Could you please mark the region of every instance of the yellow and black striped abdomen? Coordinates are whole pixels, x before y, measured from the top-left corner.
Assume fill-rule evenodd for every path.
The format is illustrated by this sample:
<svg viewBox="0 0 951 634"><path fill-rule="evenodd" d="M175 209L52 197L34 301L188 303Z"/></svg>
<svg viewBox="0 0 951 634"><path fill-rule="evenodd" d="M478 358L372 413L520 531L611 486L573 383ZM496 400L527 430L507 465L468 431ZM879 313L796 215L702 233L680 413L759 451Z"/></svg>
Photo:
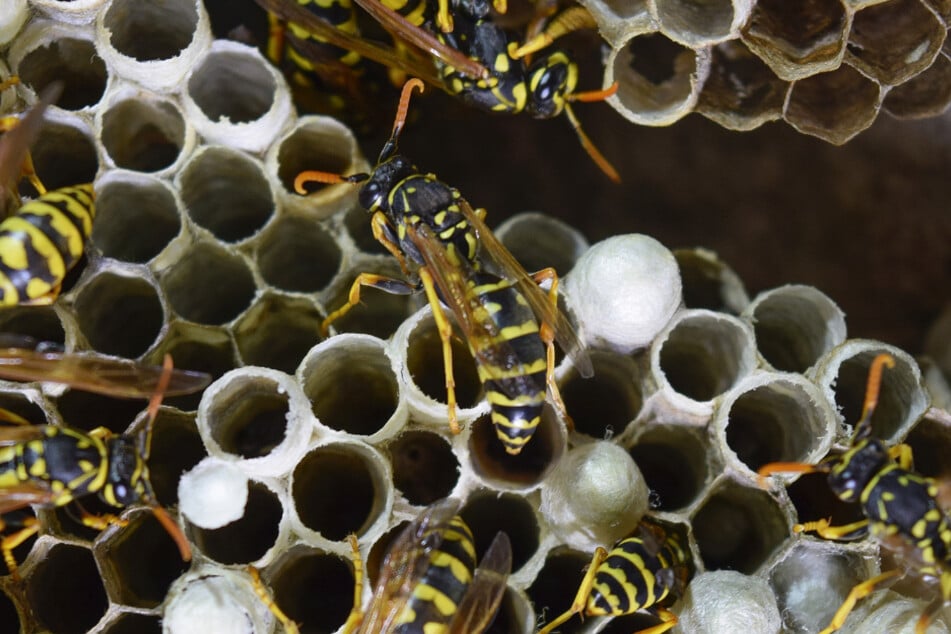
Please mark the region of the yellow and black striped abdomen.
<svg viewBox="0 0 951 634"><path fill-rule="evenodd" d="M484 273L476 273L470 283L470 291L479 297L480 303L492 325L491 330L497 333L493 341L470 340L474 357L480 360L478 371L491 407L491 416L498 436L508 453L517 454L530 439L539 425L546 394L546 348L539 335L539 325L530 306L510 281Z"/></svg>
<svg viewBox="0 0 951 634"><path fill-rule="evenodd" d="M393 630L394 634L434 634L445 630L455 614L472 580L476 562L476 554L471 531L462 519L457 515L442 529L442 543L429 554L428 568L414 587L410 598L402 610Z"/></svg>
<svg viewBox="0 0 951 634"><path fill-rule="evenodd" d="M17 213L0 223L0 306L47 303L54 298L67 273L82 257L85 244L91 233L95 210L92 184L54 190L24 204Z"/></svg>
<svg viewBox="0 0 951 634"><path fill-rule="evenodd" d="M676 568L685 565L686 557L675 535L670 535L667 540L660 548L637 536L625 539L618 543L598 568L586 608L587 615L623 615L654 606L664 600L677 585L678 575Z"/></svg>

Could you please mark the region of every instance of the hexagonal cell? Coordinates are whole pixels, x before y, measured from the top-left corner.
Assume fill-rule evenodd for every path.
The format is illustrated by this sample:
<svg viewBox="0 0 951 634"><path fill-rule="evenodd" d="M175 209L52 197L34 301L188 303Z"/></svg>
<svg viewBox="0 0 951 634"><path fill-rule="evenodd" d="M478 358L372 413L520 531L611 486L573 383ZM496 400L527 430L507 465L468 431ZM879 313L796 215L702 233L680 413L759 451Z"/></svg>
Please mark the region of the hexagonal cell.
<svg viewBox="0 0 951 634"><path fill-rule="evenodd" d="M197 428L194 415L185 414L162 408L155 419L149 459L150 480L157 500L164 508L178 505L178 484L182 475L196 465L207 455Z"/></svg>
<svg viewBox="0 0 951 634"><path fill-rule="evenodd" d="M618 92L607 101L626 118L637 124L648 125L669 125L689 113L696 103L700 90L709 71L710 56L706 49L694 50L676 43L659 33L638 34L611 52L605 66L605 84L617 81L619 85Z"/></svg>
<svg viewBox="0 0 951 634"><path fill-rule="evenodd" d="M43 558L39 558L26 579L26 594L36 620L44 627L56 632L82 634L94 626L106 612L108 603L106 593L91 551L87 548L69 544L50 544Z"/></svg>
<svg viewBox="0 0 951 634"><path fill-rule="evenodd" d="M817 289L807 286L789 285L761 293L744 312L744 316L751 322L755 333L758 352L768 364L777 370L804 373L816 363L820 357L845 340L846 334L845 315L834 301Z"/></svg>
<svg viewBox="0 0 951 634"><path fill-rule="evenodd" d="M78 37L71 37L62 32L57 39L38 42L36 47L31 50L23 52L19 62L15 64L16 71L23 82L29 85L39 94L46 86L57 81L63 83L63 93L57 101L58 107L68 110L78 110L94 105L100 101L105 90L108 76L105 64L96 51L92 41Z"/></svg>
<svg viewBox="0 0 951 634"><path fill-rule="evenodd" d="M913 450L915 471L928 476L940 479L945 476L946 466L945 457L951 454L951 436L947 425L931 418L925 417L912 428L905 441Z"/></svg>
<svg viewBox="0 0 951 634"><path fill-rule="evenodd" d="M793 547L769 572L769 582L775 593L785 626L792 632L814 632L829 625L832 617L852 588L872 574L867 559L836 544L814 540L800 540Z"/></svg>
<svg viewBox="0 0 951 634"><path fill-rule="evenodd" d="M650 425L639 435L628 451L642 473L649 488L652 509L673 512L690 506L703 491L710 473L715 468L706 437L695 428L676 425Z"/></svg>
<svg viewBox="0 0 951 634"><path fill-rule="evenodd" d="M734 391L727 395L715 414L714 424L718 438L740 463L753 472L768 463L779 461L809 463L820 460L828 451L836 434L837 425L834 411L816 386L799 375L758 373L741 382Z"/></svg>
<svg viewBox="0 0 951 634"><path fill-rule="evenodd" d="M449 443L444 437L430 432L422 431L407 431L385 446L385 451L389 456L393 472L393 484L410 504L417 506L426 506L449 495L459 480L459 463Z"/></svg>
<svg viewBox="0 0 951 634"><path fill-rule="evenodd" d="M418 324L408 339L406 354L406 363L413 385L426 396L440 403L446 403L447 393L441 339L431 314ZM478 402L481 388L475 363L464 340L457 334L451 340L453 373L455 382L455 392L459 408L463 409L472 407Z"/></svg>
<svg viewBox="0 0 951 634"><path fill-rule="evenodd" d="M392 488L388 473L383 473L380 467L380 457L369 446L356 443L334 443L313 448L296 466L291 475L291 491L295 514L302 526L331 541L341 541L351 534L361 535L377 522L387 505L387 499Z"/></svg>
<svg viewBox="0 0 951 634"><path fill-rule="evenodd" d="M170 586L188 567L188 563L182 560L176 546L165 529L150 510L142 509L127 517L129 524L96 543L94 550L102 568L102 576L106 583L107 591L115 602L124 605L143 608L156 608L163 602Z"/></svg>
<svg viewBox="0 0 951 634"><path fill-rule="evenodd" d="M166 60L177 56L192 43L199 21L195 3L188 0L173 0L154 5L141 3L134 0L117 0L109 5L101 19L110 36L110 43L120 54L141 62Z"/></svg>
<svg viewBox="0 0 951 634"><path fill-rule="evenodd" d="M844 54L846 40L850 25L850 16L841 0L808 0L800 2L790 2L786 0L759 0L753 10L749 20L743 28L742 39L752 52L766 62L781 79L790 81L837 68Z"/></svg>
<svg viewBox="0 0 951 634"><path fill-rule="evenodd" d="M484 481L502 490L522 490L534 487L543 481L557 464L566 449L567 441L564 425L558 418L551 407L545 407L542 411L541 421L531 439L517 455L509 454L500 440L495 425L489 415L481 416L471 424L471 434L468 442L469 458L473 471Z"/></svg>
<svg viewBox="0 0 951 634"><path fill-rule="evenodd" d="M539 547L539 528L534 509L523 496L512 494L498 494L493 492L474 493L458 513L472 531L478 560L485 554L498 532L505 532L511 542L512 552L512 573L516 572L535 555Z"/></svg>
<svg viewBox="0 0 951 634"><path fill-rule="evenodd" d="M156 615L133 612L120 612L107 624L103 626L102 630L103 634L161 634L162 630L162 620L160 616Z"/></svg>
<svg viewBox="0 0 951 634"><path fill-rule="evenodd" d="M328 285L339 270L342 262L342 251L335 238L325 227L309 218L293 215L284 215L276 220L264 234L256 248L256 259L264 281L282 290L306 293L318 292Z"/></svg>
<svg viewBox="0 0 951 634"><path fill-rule="evenodd" d="M574 421L575 431L597 439L621 435L637 415L644 403L640 388L642 374L634 360L628 356L592 350L590 355L595 371L594 376L586 379L574 374L562 382L561 390L567 411Z"/></svg>
<svg viewBox="0 0 951 634"><path fill-rule="evenodd" d="M289 551L283 561L268 571L268 577L275 601L290 618L304 627L303 631L331 632L337 630L346 620L353 605L354 589L354 576L350 562L336 555L315 550L299 548Z"/></svg>
<svg viewBox="0 0 951 634"><path fill-rule="evenodd" d="M770 68L750 51L742 41L734 40L719 44L713 48L710 75L705 82L695 110L728 129L744 131L754 129L766 122L780 119L789 83L778 78Z"/></svg>
<svg viewBox="0 0 951 634"><path fill-rule="evenodd" d="M71 115L56 116L56 113L47 112L46 121L31 149L31 153L37 173L48 190L92 182L99 168L98 156L91 132L83 121ZM21 193L34 195L33 189L25 182L21 187Z"/></svg>
<svg viewBox="0 0 951 634"><path fill-rule="evenodd" d="M565 547L556 547L547 556L543 567L531 585L526 591L534 607L536 614L547 622L555 618L571 606L584 575L586 567L591 562L591 556ZM558 631L564 634L572 634L583 630L579 618L575 617L561 626Z"/></svg>
<svg viewBox="0 0 951 634"><path fill-rule="evenodd" d="M414 300L411 296L391 294L375 288L362 288L360 292L361 301L345 315L333 321L332 326L336 332L366 333L384 339L393 335L412 310ZM329 290L328 296L323 302L327 310L332 312L340 308L347 302L351 286L360 273L369 273L402 279L402 274L396 262L391 259L372 258L359 260L353 263L347 271L340 275Z"/></svg>
<svg viewBox="0 0 951 634"><path fill-rule="evenodd" d="M186 521L187 533L198 550L211 559L225 565L247 564L256 561L262 557L274 546L279 535L281 518L283 514L282 501L275 492L261 482L251 481L248 487L248 497L244 515L237 520L217 529L206 529L192 525Z"/></svg>
<svg viewBox="0 0 951 634"><path fill-rule="evenodd" d="M93 227L92 241L105 256L128 262L146 263L159 254L181 230L180 211L174 194L167 184L150 176L128 172L110 172L97 183L96 202L97 221Z"/></svg>
<svg viewBox="0 0 951 634"><path fill-rule="evenodd" d="M675 249L673 253L680 271L683 287L682 291L685 308L699 308L739 315L750 301L742 282L730 266L721 260L716 253L703 248Z"/></svg>
<svg viewBox="0 0 951 634"><path fill-rule="evenodd" d="M159 97L137 94L134 98L130 96L113 102L101 114L101 129L100 136L104 149L116 167L143 172L160 172L176 163L186 144L187 124L177 104ZM113 9L118 5L112 4Z"/></svg>
<svg viewBox="0 0 951 634"><path fill-rule="evenodd" d="M217 50L209 53L192 72L188 79L187 88L188 94L210 121L226 119L235 124L252 122L264 116L271 108L274 102L277 86L263 59L255 55L237 50Z"/></svg>
<svg viewBox="0 0 951 634"><path fill-rule="evenodd" d="M938 17L919 0L893 0L861 9L854 14L847 47L849 63L865 74L880 82L893 85L902 83L929 67L938 55L945 40L947 28Z"/></svg>
<svg viewBox="0 0 951 634"><path fill-rule="evenodd" d="M250 237L259 231L273 215L275 207L274 197L262 166L245 154L226 147L214 146L201 148L184 166L178 178L182 200L186 211L197 224L207 229L220 240L227 242L238 242Z"/></svg>
<svg viewBox="0 0 951 634"><path fill-rule="evenodd" d="M244 364L274 368L292 374L309 349L320 341L320 326L323 316L309 300L301 298L289 298L277 295L267 294L251 306L248 310L234 325L234 334L239 354Z"/></svg>
<svg viewBox="0 0 951 634"><path fill-rule="evenodd" d="M321 424L331 429L357 435L371 436L382 429L388 422L399 414L397 410L401 400L398 379L393 370L391 362L384 349L384 342L372 337L360 335L345 335L333 339L313 351L302 364L298 374L300 383L312 406L312 410Z"/></svg>
<svg viewBox="0 0 951 634"><path fill-rule="evenodd" d="M6 308L0 312L0 331L6 336L10 334L26 337L37 342L49 342L61 345L65 345L65 330L63 324L54 309L50 306L21 306ZM21 343L11 342L3 344L12 347L21 347Z"/></svg>
<svg viewBox="0 0 951 634"><path fill-rule="evenodd" d="M789 536L789 526L785 515L778 502L767 492L753 486L743 486L733 481L721 480L720 484L715 486L694 514L690 521L703 563L707 570L731 569L748 574L754 574Z"/></svg>
<svg viewBox="0 0 951 634"><path fill-rule="evenodd" d="M209 373L214 380L238 366L235 347L232 339L226 329L176 322L171 325L166 336L159 346L150 361L159 364L166 353L171 355L176 367ZM196 410L204 391L176 397L167 397L164 402L185 411Z"/></svg>
<svg viewBox="0 0 951 634"><path fill-rule="evenodd" d="M873 123L881 106L885 90L881 86L863 75L856 69L844 63L838 69L793 82L784 112L784 119L798 131L812 135L834 144L843 144Z"/></svg>
<svg viewBox="0 0 951 634"><path fill-rule="evenodd" d="M737 37L739 28L747 19L750 9L750 3L734 0L654 0L655 13L661 29L668 37L687 46L694 48L713 44Z"/></svg>
<svg viewBox="0 0 951 634"><path fill-rule="evenodd" d="M79 327L91 346L99 352L131 358L139 357L152 346L161 331L165 316L156 288L147 279L107 271L97 275L81 288L74 304Z"/></svg>
<svg viewBox="0 0 951 634"><path fill-rule="evenodd" d="M551 267L562 277L571 271L575 263L588 248L589 244L581 233L566 223L547 214L536 212L522 212L507 219L495 229L495 233L501 243L511 252L526 271L532 272ZM542 241L538 236L545 236Z"/></svg>
<svg viewBox="0 0 951 634"><path fill-rule="evenodd" d="M214 384L215 388L231 377L223 389L207 390L198 414L206 418L210 439L224 453L249 459L265 456L286 440L289 426L290 400L283 385L265 377L251 376L245 377L236 370Z"/></svg>
<svg viewBox="0 0 951 634"><path fill-rule="evenodd" d="M237 317L251 304L256 292L254 280L246 262L239 255L232 255L218 245L208 242L199 242L180 257L176 263L162 274L160 281L172 308L183 318L199 323L215 325L228 323Z"/></svg>
<svg viewBox="0 0 951 634"><path fill-rule="evenodd" d="M912 119L936 116L946 111L951 103L951 60L944 55L939 55L930 67L902 84L894 87L885 96L883 107L890 115L900 119Z"/></svg>

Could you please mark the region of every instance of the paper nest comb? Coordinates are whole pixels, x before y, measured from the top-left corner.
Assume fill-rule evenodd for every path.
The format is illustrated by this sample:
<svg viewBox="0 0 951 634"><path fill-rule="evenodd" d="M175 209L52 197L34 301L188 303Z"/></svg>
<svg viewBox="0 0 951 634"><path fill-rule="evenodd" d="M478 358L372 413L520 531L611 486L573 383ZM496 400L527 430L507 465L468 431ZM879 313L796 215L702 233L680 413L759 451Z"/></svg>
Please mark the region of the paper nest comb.
<svg viewBox="0 0 951 634"><path fill-rule="evenodd" d="M272 632L278 627L252 590L245 566L259 566L281 605L308 628L331 632L343 625L353 592L347 533L358 533L371 578L395 529L437 498L456 495L481 547L501 529L513 540L514 568L495 632L531 632L543 608L548 619L569 603L591 551L625 536L646 512L686 537L698 572L679 611L684 631L812 632L826 623L852 585L879 570L878 548L868 542L846 545L790 536L795 517L824 518L833 506L820 478L805 477L788 487L761 488L754 469L771 460L815 461L846 439L858 415L868 363L880 350L895 354L899 367L886 375L876 432L887 440L948 438L947 430L924 416L931 402L916 364L905 352L875 341L847 339L844 316L830 299L812 287L783 286L749 300L739 280L714 254L701 250L670 251L643 235L616 238L591 248L572 228L539 214L522 214L499 228L499 236L530 269L552 264L567 277L564 295L591 347L596 376L584 381L563 361L557 375L578 432L569 437L551 412L522 456L506 457L490 426L472 363L463 345L455 347L463 435L447 433L441 352L428 308L374 292L335 326L339 334L320 342L317 327L328 309L339 306L358 271L396 272L396 265L373 240L352 186L331 186L306 200L288 192L294 174L315 166L344 173L368 169L348 128L330 118L296 116L283 78L253 48L212 38L204 6L195 0L45 2L0 2L6 67L25 81L16 93L26 101L54 78L67 84L33 151L39 172L50 187L95 180L99 204L92 252L76 283L53 308L0 312L0 329L154 363L170 352L179 367L209 371L219 378L201 396L167 399L157 421L150 469L160 503L176 508L179 476L201 462L219 477L194 486L248 493L245 502L205 510L238 517L221 528L202 528L179 516L196 554L187 567L147 509L127 510L128 526L94 534L77 527L64 511L39 511L44 534L17 551L24 583L0 577L0 622L4 631L111 632L208 631L208 619L244 632ZM603 5L587 0L613 48L605 82L621 81L616 104L632 113L642 96L670 121L693 108L738 129L781 116L804 131L841 116L808 105L828 85L870 95L857 114L827 137L843 141L883 104L894 114L916 110L914 83L947 72L941 7L919 2L807 2L821 31L797 34L798 14L780 2L657 2ZM38 423L123 429L143 424L142 407L51 386L2 383L0 404ZM850 624L914 623L921 605L892 591L859 606ZM903 63L875 58L875 40L897 13L910 38ZM561 631L629 632L645 621L635 618L575 620ZM641 309L627 321L582 310L611 300ZM671 52L669 78L657 82L639 62ZM0 108L19 108L8 90Z"/></svg>

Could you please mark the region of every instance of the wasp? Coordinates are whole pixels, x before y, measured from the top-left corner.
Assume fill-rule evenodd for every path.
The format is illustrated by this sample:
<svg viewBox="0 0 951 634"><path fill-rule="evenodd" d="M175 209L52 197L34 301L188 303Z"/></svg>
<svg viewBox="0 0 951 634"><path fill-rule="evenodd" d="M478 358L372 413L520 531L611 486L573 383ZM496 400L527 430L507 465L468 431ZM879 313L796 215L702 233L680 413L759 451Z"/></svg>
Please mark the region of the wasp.
<svg viewBox="0 0 951 634"><path fill-rule="evenodd" d="M148 418L144 431L137 435L125 434L115 435L102 426L89 432L47 425L30 425L11 412L0 412L0 418L18 425L0 428L0 516L33 504L50 507L61 507L86 496L97 494L104 503L119 509L136 504L147 504L175 542L184 560L190 560L190 547L181 530L157 501L150 482L147 462L149 455L153 423L164 395L195 392L208 384L210 377L203 373L174 370L169 355L161 368L108 359L22 349L0 350L0 376L22 380L54 381L109 395L149 397ZM2 538L0 550L12 575L18 577L17 564L11 551L41 529L35 517L15 521L20 529ZM95 516L82 510L80 522L99 531L111 524L123 525L124 521L113 515ZM0 530L6 524L0 518Z"/></svg>
<svg viewBox="0 0 951 634"><path fill-rule="evenodd" d="M446 381L449 424L453 434L461 431L457 419L451 348L452 326L442 308L442 301L449 307L467 342L489 401L497 434L509 454L518 454L538 427L548 388L561 415L572 426L554 378L554 339L570 354L583 377L593 374L591 362L565 315L556 308L557 274L549 268L530 276L484 224L484 210L475 211L456 189L423 172L398 151L397 145L414 87L424 89L421 81L413 78L404 86L392 133L372 173L347 176L310 171L299 174L294 184L298 192L305 193L304 184L313 181L328 183L364 183L359 194L360 204L373 214L371 222L374 237L397 259L404 273L416 283L364 272L352 283L347 303L324 319L321 327L325 336L330 324L360 302L360 290L364 285L399 295L423 290L431 307L442 344ZM547 294L538 285L546 281L551 284Z"/></svg>
<svg viewBox="0 0 951 634"><path fill-rule="evenodd" d="M678 534L645 520L638 527L634 535L620 540L610 552L600 547L596 550L571 607L540 630L538 634L548 634L576 614L583 613L588 616L623 616L642 610L651 610L663 623L640 631L638 634L660 634L674 627L679 619L663 604L682 595L690 576L689 558Z"/></svg>
<svg viewBox="0 0 951 634"><path fill-rule="evenodd" d="M939 501L939 487L937 481L912 471L913 456L910 446L901 444L890 449L872 434L871 418L877 405L883 369L894 367L894 358L884 353L876 356L870 366L862 415L855 427L849 449L840 455L831 456L814 465L791 462L768 463L758 470L763 477L777 473L827 473L830 489L844 502L859 502L866 518L844 526L832 526L824 519L795 525L795 532L814 531L825 539L852 540L870 535L884 547L901 555L904 570L889 570L854 587L823 633L827 634L841 628L857 601L874 591L877 586L885 587L907 573L912 572L938 582L941 595L926 608L916 624L916 634L923 634L936 613L951 599L951 521Z"/></svg>
<svg viewBox="0 0 951 634"><path fill-rule="evenodd" d="M0 130L6 131L0 140L0 216L5 219L0 223L0 306L31 305L48 305L56 299L67 272L78 263L83 254L85 244L91 234L95 209L92 183L47 191L35 173L27 149L41 127L43 113L59 94L61 88L55 87L41 98L40 102L22 118L8 117L0 119ZM15 184L23 177L27 177L41 196L20 206Z"/></svg>
<svg viewBox="0 0 951 634"><path fill-rule="evenodd" d="M505 533L498 533L477 567L474 540L470 529L458 513L459 501L446 499L429 507L400 533L387 553L369 606L362 610L363 565L355 535L349 538L354 557L355 596L354 607L341 631L345 634L423 634L427 632L445 632L449 634L478 634L485 631L494 617L503 596L511 566L511 545ZM264 588L256 570L250 568L257 592L290 634L298 633L297 625L282 612Z"/></svg>
<svg viewBox="0 0 951 634"><path fill-rule="evenodd" d="M621 181L617 171L586 136L570 105L574 101L602 101L617 92L617 84L605 90L582 92L577 91L578 65L563 51L555 51L527 66L524 57L545 47L547 43L569 31L595 25L592 17L580 8L568 9L565 18L555 20L551 28L521 47L515 34L503 28L491 18L488 0L456 0L450 7L441 0L434 17L431 10L393 0L355 0L357 4L397 37L398 50L380 45L335 27L333 23L289 0L256 0L264 9L320 39L430 83L472 107L488 112L518 114L524 112L535 118L552 118L565 113L585 150L600 169L615 182ZM320 51L312 51L310 59L320 59ZM405 16L395 9L407 11Z"/></svg>

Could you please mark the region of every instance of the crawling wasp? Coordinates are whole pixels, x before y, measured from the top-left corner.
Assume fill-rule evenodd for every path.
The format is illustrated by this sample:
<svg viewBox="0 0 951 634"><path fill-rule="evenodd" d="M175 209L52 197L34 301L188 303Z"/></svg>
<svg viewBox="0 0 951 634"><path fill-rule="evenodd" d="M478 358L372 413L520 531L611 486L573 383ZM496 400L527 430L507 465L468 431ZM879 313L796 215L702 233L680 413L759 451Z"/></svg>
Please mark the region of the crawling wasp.
<svg viewBox="0 0 951 634"><path fill-rule="evenodd" d="M164 365L160 368L96 357L15 349L0 350L0 377L59 382L83 389L111 395L150 397L146 429L138 435L114 435L102 426L90 432L46 425L30 425L13 413L0 411L0 418L16 425L0 428L0 514L6 514L32 504L50 507L61 507L88 495L96 494L111 507L124 508L139 503L147 505L175 542L184 560L190 560L190 548L179 527L158 504L149 479L148 461L153 424L164 394L190 394L209 383L210 377L202 373L173 370L170 356L166 356ZM11 522L20 529L2 538L0 549L11 575L18 576L17 567L12 551L41 528L36 518L19 518ZM100 531L111 524L123 525L123 521L114 515L94 516L81 509L80 522ZM5 526L4 520L0 519L0 530Z"/></svg>
<svg viewBox="0 0 951 634"><path fill-rule="evenodd" d="M579 8L570 9L554 20L550 29L520 47L514 33L503 28L491 18L488 0L453 0L451 7L446 0L440 0L434 16L430 2L417 4L395 0L356 0L357 4L397 37L398 50L375 43L335 26L336 19L308 10L293 0L255 0L266 10L320 40L419 78L460 99L469 106L488 112L517 114L524 112L535 118L553 118L564 113L578 136L582 146L599 168L616 183L620 181L617 171L585 135L570 105L572 101L601 101L615 93L617 85L605 90L577 92L578 68L565 52L555 51L526 66L525 56L539 50L568 31L595 25L590 15ZM347 72L346 66L309 46L306 38L294 38L295 45L311 61L321 60L321 66L334 68L337 75Z"/></svg>
<svg viewBox="0 0 951 634"><path fill-rule="evenodd" d="M359 275L350 289L348 302L325 319L321 326L325 336L330 324L358 303L362 285L401 295L424 290L442 340L450 426L454 434L459 432L451 357L452 327L439 302L449 306L469 345L489 402L498 435L508 453L517 454L530 439L540 421L547 386L560 413L571 424L554 379L554 339L558 339L584 377L592 374L591 362L566 317L556 308L557 274L549 268L530 276L484 224L484 210L475 211L456 189L419 170L396 148L414 86L423 89L423 82L413 78L404 86L392 134L371 173L345 177L321 172L303 172L296 178L295 187L302 194L306 182L364 183L359 194L360 204L373 214L371 222L374 236L399 262L403 272L419 281L415 283L368 273ZM552 282L547 295L538 285L546 281Z"/></svg>
<svg viewBox="0 0 951 634"><path fill-rule="evenodd" d="M901 555L904 570L889 570L855 586L822 634L826 634L841 628L857 601L871 593L877 587L885 587L910 572L938 582L940 594L926 609L916 624L916 634L923 634L938 611L951 600L951 521L939 502L939 488L936 481L913 472L911 447L902 443L888 450L882 441L872 436L871 419L877 404L883 368L895 366L894 358L887 354L878 354L871 363L861 419L856 425L849 449L840 455L828 457L816 465L784 462L770 463L758 469L761 476L779 473L827 473L830 489L843 501L860 503L866 518L848 525L832 526L824 519L795 525L795 532L814 531L825 539L852 540L871 535L884 547Z"/></svg>
<svg viewBox="0 0 951 634"><path fill-rule="evenodd" d="M423 634L427 632L444 632L448 634L478 634L485 631L494 617L502 598L511 566L511 545L505 533L498 533L476 569L475 547L470 529L458 514L458 501L447 499L430 506L402 531L388 550L370 603L366 610L362 609L362 588L363 566L355 535L349 536L354 558L355 588L354 607L342 629L343 634ZM284 614L265 590L256 570L250 568L257 592L290 634L298 633L297 625Z"/></svg>
<svg viewBox="0 0 951 634"><path fill-rule="evenodd" d="M638 634L660 634L674 627L679 619L663 604L682 595L690 574L687 554L677 534L649 521L643 521L633 536L620 540L609 553L603 547L597 549L584 577L571 607L540 630L538 634L548 634L576 614L583 613L588 616L623 616L642 610L649 610L659 617L663 623L639 631Z"/></svg>
<svg viewBox="0 0 951 634"><path fill-rule="evenodd" d="M0 140L0 218L5 218L0 224L0 306L29 305L44 305L52 303L58 295L66 274L82 257L84 246L91 233L95 211L93 185L87 184L47 191L33 170L27 149L42 125L43 111L58 95L61 88L57 86L44 94L39 103L20 119L13 117L0 118L0 131L6 131ZM21 177L27 177L41 196L20 206L16 186Z"/></svg>

